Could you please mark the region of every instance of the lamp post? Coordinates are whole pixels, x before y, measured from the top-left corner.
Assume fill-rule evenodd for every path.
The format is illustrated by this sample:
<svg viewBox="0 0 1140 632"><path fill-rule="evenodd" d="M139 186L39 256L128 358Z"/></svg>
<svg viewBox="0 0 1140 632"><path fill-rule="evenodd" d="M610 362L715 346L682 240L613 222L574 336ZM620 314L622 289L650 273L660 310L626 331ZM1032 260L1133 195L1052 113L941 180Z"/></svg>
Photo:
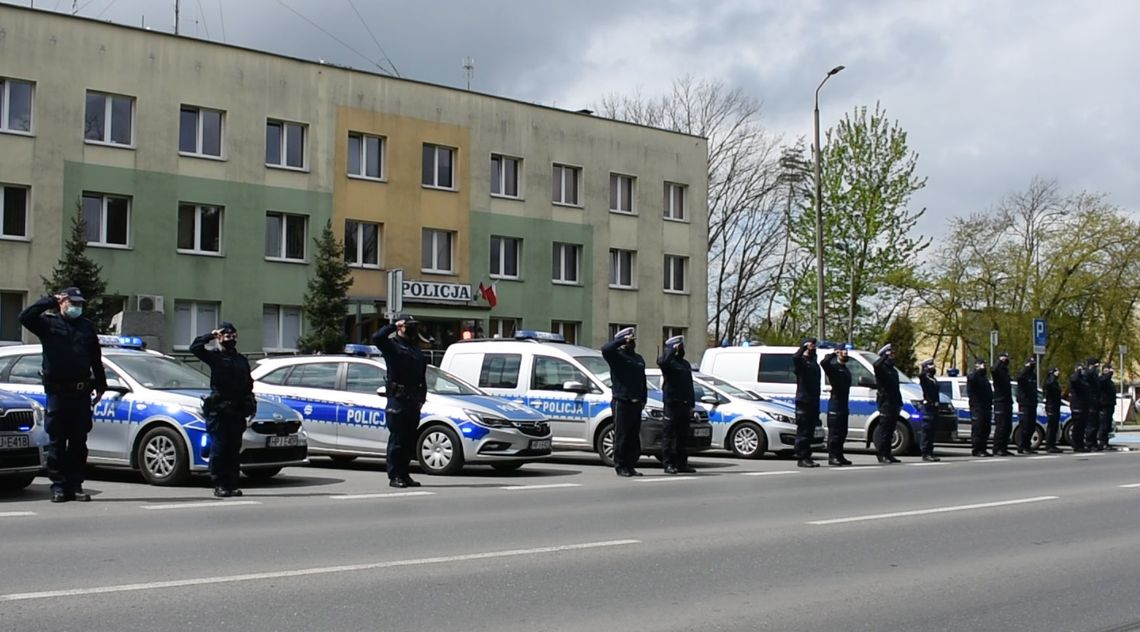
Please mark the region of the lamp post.
<svg viewBox="0 0 1140 632"><path fill-rule="evenodd" d="M814 114L815 189L816 256L817 260L817 338L821 340L825 339L824 284L823 242L822 233L822 195L821 172L820 128L819 117L819 91L830 77L842 71L846 66L839 65L830 70L821 82L815 91Z"/></svg>

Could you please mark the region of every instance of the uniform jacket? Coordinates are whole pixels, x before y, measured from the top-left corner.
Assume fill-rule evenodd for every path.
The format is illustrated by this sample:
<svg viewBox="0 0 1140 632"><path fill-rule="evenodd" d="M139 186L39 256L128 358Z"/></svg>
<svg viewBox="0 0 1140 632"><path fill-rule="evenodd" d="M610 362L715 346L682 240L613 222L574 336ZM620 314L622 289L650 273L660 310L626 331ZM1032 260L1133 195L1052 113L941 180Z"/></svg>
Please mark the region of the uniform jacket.
<svg viewBox="0 0 1140 632"><path fill-rule="evenodd" d="M1070 406L1072 410L1081 411L1087 410L1089 401L1089 396L1085 379L1084 372L1078 369L1073 371L1069 378L1070 402Z"/></svg>
<svg viewBox="0 0 1140 632"><path fill-rule="evenodd" d="M920 373L919 379L923 395L923 405L929 407L937 407L940 400L940 395L939 384L935 377L924 371Z"/></svg>
<svg viewBox="0 0 1140 632"><path fill-rule="evenodd" d="M640 402L645 402L647 395L647 389L644 359L634 351L624 347L624 340L612 340L601 347L601 351L611 370L612 388L613 397L620 400Z"/></svg>
<svg viewBox="0 0 1140 632"><path fill-rule="evenodd" d="M1092 411L1099 411L1101 404L1101 390L1099 385L1100 375L1099 371L1090 370L1086 369L1084 376L1085 388L1085 401L1086 409Z"/></svg>
<svg viewBox="0 0 1140 632"><path fill-rule="evenodd" d="M1036 409L1038 399L1036 369L1035 365L1024 365L1017 375L1018 393L1018 405L1024 408L1031 409Z"/></svg>
<svg viewBox="0 0 1140 632"><path fill-rule="evenodd" d="M692 366L686 359L677 356L675 348L671 347L666 347L665 351L658 359L657 363L662 373L662 389L666 403L692 406L695 401Z"/></svg>
<svg viewBox="0 0 1140 632"><path fill-rule="evenodd" d="M967 380L967 396L969 400L969 405L971 409L980 408L985 409L992 408L994 401L993 389L985 371L976 369L969 373Z"/></svg>
<svg viewBox="0 0 1140 632"><path fill-rule="evenodd" d="M815 359L814 355L809 357L806 353L806 349L802 344L793 355L794 369L797 386L794 402L818 407L820 400L820 370Z"/></svg>
<svg viewBox="0 0 1140 632"><path fill-rule="evenodd" d="M398 335L393 335L397 329L394 324L386 324L372 336L372 341L380 350L386 364L386 380L387 398L423 404L426 399L427 390L426 381L426 367L428 363L426 356L414 343Z"/></svg>
<svg viewBox="0 0 1140 632"><path fill-rule="evenodd" d="M20 323L39 338L42 344L42 370L44 383L75 383L93 381L93 390L106 391L107 383L96 328L92 322L84 317L69 320L58 313L58 302L52 297L44 297L21 312L18 317Z"/></svg>
<svg viewBox="0 0 1140 632"><path fill-rule="evenodd" d="M1117 390L1111 377L1103 374L1099 378L1099 409L1102 411L1109 411L1115 413L1117 394Z"/></svg>
<svg viewBox="0 0 1140 632"><path fill-rule="evenodd" d="M1003 404L1008 405L1012 404L1012 389L1010 375L1008 365L999 361L992 369L993 393L993 401L995 405Z"/></svg>
<svg viewBox="0 0 1140 632"><path fill-rule="evenodd" d="M212 391L218 394L223 401L234 403L247 402L253 391L253 383L250 365L246 357L237 351L215 350L207 350L206 345L214 336L208 333L196 337L190 345L190 352L211 369L210 382Z"/></svg>
<svg viewBox="0 0 1140 632"><path fill-rule="evenodd" d="M877 387L877 402L880 408L889 407L896 409L901 409L902 403L898 374L894 362L881 355L873 364Z"/></svg>
<svg viewBox="0 0 1140 632"><path fill-rule="evenodd" d="M1062 390L1059 378L1050 372L1046 379L1044 390L1045 398L1045 405L1046 413L1052 415L1058 414L1060 410L1062 398Z"/></svg>
<svg viewBox="0 0 1140 632"><path fill-rule="evenodd" d="M827 376L831 389L828 411L833 412L845 413L849 411L849 394L852 381L852 376L850 371L844 363L840 362L836 353L831 353L824 357L822 364L823 371Z"/></svg>

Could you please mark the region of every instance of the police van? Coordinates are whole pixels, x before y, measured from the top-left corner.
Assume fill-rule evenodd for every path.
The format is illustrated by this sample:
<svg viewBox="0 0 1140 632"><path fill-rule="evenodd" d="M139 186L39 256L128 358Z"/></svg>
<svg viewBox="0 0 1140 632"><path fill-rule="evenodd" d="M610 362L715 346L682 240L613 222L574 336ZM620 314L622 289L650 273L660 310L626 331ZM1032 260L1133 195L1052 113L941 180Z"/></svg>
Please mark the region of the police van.
<svg viewBox="0 0 1140 632"><path fill-rule="evenodd" d="M562 335L521 329L513 339L486 339L461 341L448 346L441 364L442 368L505 400L532 407L550 417L554 448L596 451L607 466L613 466L613 424L610 411L612 396L609 366L598 350L566 343ZM643 454L660 455L664 427L664 413L661 392L650 391L642 417L641 440ZM713 441L707 408L696 405L687 446L691 453L708 449Z"/></svg>
<svg viewBox="0 0 1140 632"><path fill-rule="evenodd" d="M700 371L738 384L759 394L790 403L794 402L796 383L793 359L797 346L749 346L708 348L701 358ZM869 447L878 423L878 415L873 364L878 358L874 353L863 350L851 350L846 365L853 377L849 395L849 428L848 441L858 441ZM912 454L916 448L917 432L924 420L921 387L899 371L899 377L903 406L892 441L892 455ZM957 412L949 398L942 397L935 426L935 440L941 442L957 441ZM821 366L821 422L825 420L831 388ZM833 350L829 343L822 343L816 354L818 363Z"/></svg>
<svg viewBox="0 0 1140 632"><path fill-rule="evenodd" d="M99 340L109 389L93 410L93 427L88 436L89 464L137 469L149 484L166 486L186 483L193 472L208 472L209 438L201 411L202 397L210 392L209 378L169 356L146 350L141 338L126 336L100 336ZM299 415L287 407L259 397L256 410L243 436L240 456L241 470L250 479L264 479L274 476L285 466L304 464L307 456L307 443ZM46 401L41 379L42 353L40 344L0 347L0 388L24 395L44 406Z"/></svg>
<svg viewBox="0 0 1140 632"><path fill-rule="evenodd" d="M956 369L951 369L947 376L936 377L941 393L952 400L956 407L958 419L958 436L961 441L970 442L971 416L966 388L967 377L960 375ZM1033 430L1032 445L1033 449L1037 449L1044 443L1047 420L1044 402L1044 395L1039 389L1036 424ZM1071 437L1072 429L1070 425L1071 411L1068 405L1062 401L1059 423L1059 441L1067 444L1072 445ZM1016 382L1011 380L1014 403L1012 442L1016 444L1021 431L1020 422L1016 401L1018 387Z"/></svg>
<svg viewBox="0 0 1140 632"><path fill-rule="evenodd" d="M345 356L296 356L260 360L254 370L255 392L264 397L272 398L301 413L308 433L310 454L328 456L341 464L359 457L384 457L387 448L388 432L385 417L385 397L386 365L377 347L369 345L347 345ZM449 475L457 472L467 463L488 465L499 470L512 470L552 453L551 432L545 416L531 408L502 401L429 364L426 377L428 393L422 411L415 454L422 469L428 474Z"/></svg>
<svg viewBox="0 0 1140 632"><path fill-rule="evenodd" d="M45 448L48 439L44 428L44 409L40 404L29 398L8 391L0 391L0 491L16 491L29 486L46 462Z"/></svg>

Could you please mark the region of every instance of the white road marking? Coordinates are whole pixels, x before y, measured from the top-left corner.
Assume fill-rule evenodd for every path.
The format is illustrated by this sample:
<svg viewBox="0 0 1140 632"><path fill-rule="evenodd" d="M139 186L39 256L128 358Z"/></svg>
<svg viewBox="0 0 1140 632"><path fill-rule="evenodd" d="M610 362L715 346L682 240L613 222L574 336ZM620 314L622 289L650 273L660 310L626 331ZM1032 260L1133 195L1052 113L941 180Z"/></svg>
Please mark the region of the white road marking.
<svg viewBox="0 0 1140 632"><path fill-rule="evenodd" d="M638 544L640 540L626 539L585 543L477 553L458 555L336 566L310 568L270 572L115 585L37 592L0 594L0 602L23 601L60 597L81 596L229 583L256 581L406 567L555 553Z"/></svg>
<svg viewBox="0 0 1140 632"><path fill-rule="evenodd" d="M1038 497L965 505L942 507L927 509L868 515L806 522L806 524L819 526L886 519L901 517L915 516L998 507L1032 503L1060 499L1056 496L1043 496Z"/></svg>
<svg viewBox="0 0 1140 632"><path fill-rule="evenodd" d="M1082 456L1089 457L1093 457L1106 456L1106 453L1102 452L1090 452L1086 453L1082 453Z"/></svg>
<svg viewBox="0 0 1140 632"><path fill-rule="evenodd" d="M1005 462L1011 460L1007 457L985 457L983 458L979 458L971 459L970 462L990 463L999 462Z"/></svg>
<svg viewBox="0 0 1140 632"><path fill-rule="evenodd" d="M677 481L698 480L698 477L690 476L671 476L661 475L663 476L643 477L635 479L638 482L645 483L650 482L673 481Z"/></svg>
<svg viewBox="0 0 1140 632"><path fill-rule="evenodd" d="M1042 456L1030 456L1025 460L1035 460L1056 459L1061 457L1057 455L1044 455Z"/></svg>
<svg viewBox="0 0 1140 632"><path fill-rule="evenodd" d="M1140 483L1135 483L1131 484L1124 484L1118 486L1121 488L1140 488Z"/></svg>
<svg viewBox="0 0 1140 632"><path fill-rule="evenodd" d="M11 512L0 512L0 518L7 517L20 517L33 516L38 515L34 512L28 511L13 511Z"/></svg>
<svg viewBox="0 0 1140 632"><path fill-rule="evenodd" d="M152 510L191 509L230 506L236 506L259 505L261 501L247 500L239 501L213 501L191 502L149 505L142 505L141 509Z"/></svg>
<svg viewBox="0 0 1140 632"><path fill-rule="evenodd" d="M374 499L397 498L435 495L435 492L427 491L410 491L408 492L374 493L364 494L356 494L334 495L327 497L332 500L353 500Z"/></svg>
<svg viewBox="0 0 1140 632"><path fill-rule="evenodd" d="M918 466L922 467L933 466L938 466L949 465L949 462L913 462L906 465L913 466Z"/></svg>
<svg viewBox="0 0 1140 632"><path fill-rule="evenodd" d="M833 467L827 469L827 471L836 472L851 472L868 471L882 468L885 466L879 465L868 465L866 466L855 466Z"/></svg>
<svg viewBox="0 0 1140 632"><path fill-rule="evenodd" d="M740 474L746 476L769 476L784 475L799 474L799 471L789 470L782 471L775 471L753 472L746 472Z"/></svg>
<svg viewBox="0 0 1140 632"><path fill-rule="evenodd" d="M556 484L542 484L526 485L506 486L500 487L500 489L514 491L529 490L546 489L581 487L581 484L577 483L558 483Z"/></svg>

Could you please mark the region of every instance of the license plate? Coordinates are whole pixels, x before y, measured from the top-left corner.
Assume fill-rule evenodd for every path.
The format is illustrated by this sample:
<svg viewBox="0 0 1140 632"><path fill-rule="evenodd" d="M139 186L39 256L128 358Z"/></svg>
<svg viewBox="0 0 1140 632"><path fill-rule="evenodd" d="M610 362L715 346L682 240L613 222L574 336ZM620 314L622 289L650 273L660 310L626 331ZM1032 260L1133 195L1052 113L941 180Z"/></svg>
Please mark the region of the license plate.
<svg viewBox="0 0 1140 632"><path fill-rule="evenodd" d="M271 448L288 447L295 447L299 445L299 438L295 435L288 436L272 436L267 439L267 447Z"/></svg>
<svg viewBox="0 0 1140 632"><path fill-rule="evenodd" d="M552 445L551 439L544 439L542 440L531 440L529 446L531 450L550 450Z"/></svg>
<svg viewBox="0 0 1140 632"><path fill-rule="evenodd" d="M0 449L9 450L21 449L30 447L30 440L28 436L19 435L15 436L0 436Z"/></svg>
<svg viewBox="0 0 1140 632"><path fill-rule="evenodd" d="M692 429L692 436L700 438L707 437L711 437L711 428L707 427L697 427Z"/></svg>

